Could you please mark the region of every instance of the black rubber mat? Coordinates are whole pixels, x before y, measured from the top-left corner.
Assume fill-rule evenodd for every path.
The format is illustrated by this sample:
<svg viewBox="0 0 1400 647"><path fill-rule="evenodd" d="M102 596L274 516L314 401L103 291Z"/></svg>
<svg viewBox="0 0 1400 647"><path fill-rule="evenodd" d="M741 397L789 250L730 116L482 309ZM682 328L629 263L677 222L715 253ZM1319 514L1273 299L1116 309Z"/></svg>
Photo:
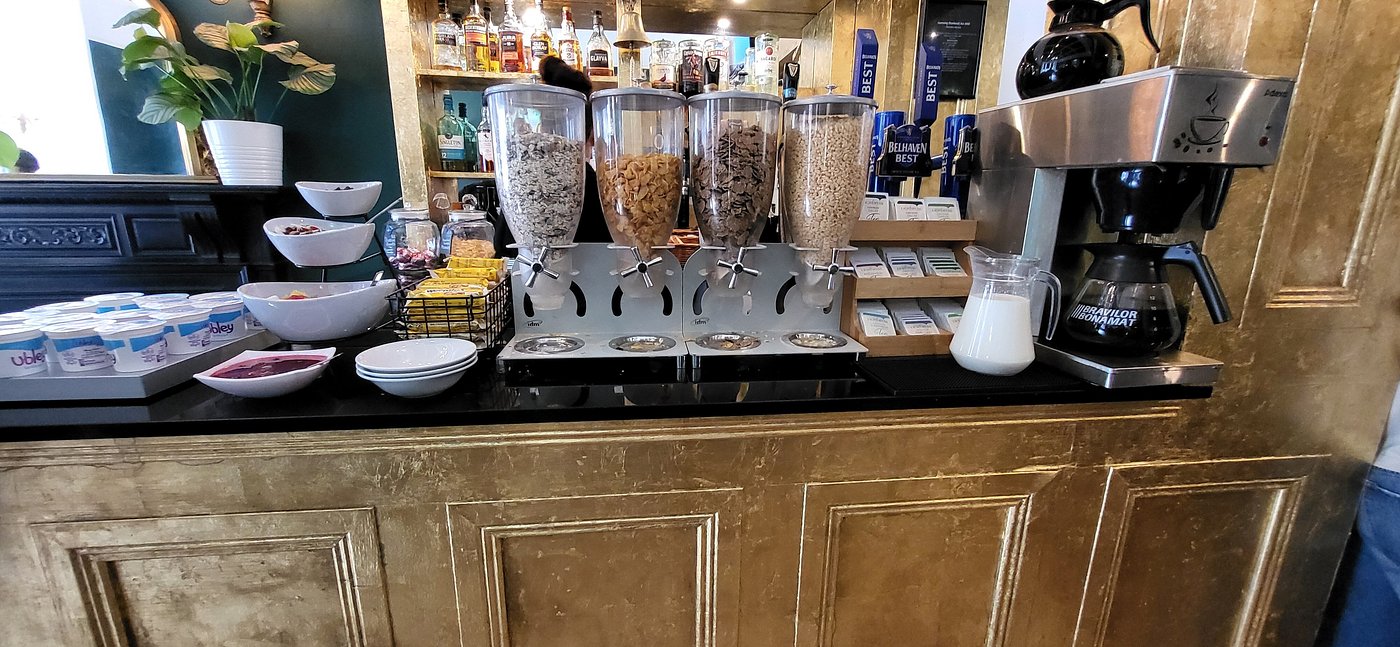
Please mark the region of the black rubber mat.
<svg viewBox="0 0 1400 647"><path fill-rule="evenodd" d="M895 395L946 394L968 391L983 393L1039 391L1079 391L1096 388L1074 377L1037 362L1015 376L990 376L962 369L950 355L900 358L869 358L861 360L857 366L867 377Z"/></svg>

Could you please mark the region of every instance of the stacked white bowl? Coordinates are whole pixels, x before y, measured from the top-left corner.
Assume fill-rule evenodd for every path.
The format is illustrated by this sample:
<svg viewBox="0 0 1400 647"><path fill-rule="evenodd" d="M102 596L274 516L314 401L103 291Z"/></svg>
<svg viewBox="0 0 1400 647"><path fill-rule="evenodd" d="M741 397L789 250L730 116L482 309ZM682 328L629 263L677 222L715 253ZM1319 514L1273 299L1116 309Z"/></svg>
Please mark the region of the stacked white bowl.
<svg viewBox="0 0 1400 647"><path fill-rule="evenodd" d="M389 343L363 351L355 359L357 374L391 395L408 398L422 398L439 394L454 386L477 361L477 346L471 341L453 338L424 338Z"/></svg>

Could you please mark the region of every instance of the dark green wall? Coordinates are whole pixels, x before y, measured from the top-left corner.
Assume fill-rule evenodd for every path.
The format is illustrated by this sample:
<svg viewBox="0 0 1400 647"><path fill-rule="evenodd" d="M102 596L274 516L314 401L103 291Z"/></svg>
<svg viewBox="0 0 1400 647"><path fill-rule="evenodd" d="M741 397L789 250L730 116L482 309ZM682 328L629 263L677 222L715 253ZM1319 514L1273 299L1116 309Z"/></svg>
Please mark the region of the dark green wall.
<svg viewBox="0 0 1400 647"><path fill-rule="evenodd" d="M381 180L384 184L381 205L401 195L379 0L297 0L271 3L275 20L286 25L273 32L273 40L297 40L308 55L337 66L336 86L324 94L311 97L289 92L271 121L285 127L286 185L300 180L341 181ZM206 0L165 0L181 29L188 50L204 62L230 68L236 65L229 54L203 46L191 33L194 26L203 22L250 21L252 15L246 2L235 1L221 6ZM265 100L263 110L270 109L283 89L276 82L285 78L285 66L271 58L259 91ZM289 187L279 215L311 214L310 210Z"/></svg>

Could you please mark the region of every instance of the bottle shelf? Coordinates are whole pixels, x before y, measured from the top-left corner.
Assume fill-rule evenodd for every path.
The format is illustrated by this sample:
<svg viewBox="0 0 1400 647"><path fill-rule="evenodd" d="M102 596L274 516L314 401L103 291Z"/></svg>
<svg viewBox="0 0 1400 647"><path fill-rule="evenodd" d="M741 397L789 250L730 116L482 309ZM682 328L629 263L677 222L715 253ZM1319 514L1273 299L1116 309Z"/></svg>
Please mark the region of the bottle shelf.
<svg viewBox="0 0 1400 647"><path fill-rule="evenodd" d="M536 76L532 73L481 72L444 69L419 69L416 74L420 80L425 79L458 85L464 89L475 90L483 89L498 84L523 82ZM617 87L618 81L617 76L595 76L589 78L595 89L600 89Z"/></svg>
<svg viewBox="0 0 1400 647"><path fill-rule="evenodd" d="M428 176L432 178L451 179L463 179L490 180L495 178L494 172L462 172L448 171L428 170Z"/></svg>
<svg viewBox="0 0 1400 647"><path fill-rule="evenodd" d="M857 299L924 298L944 297L955 298L966 298L972 286L972 277L924 277L902 278L869 278L847 277L845 289Z"/></svg>
<svg viewBox="0 0 1400 647"><path fill-rule="evenodd" d="M906 220L904 221L858 221L853 230L851 240L855 243L893 243L962 242L976 240L977 222L973 220L941 221L924 221Z"/></svg>

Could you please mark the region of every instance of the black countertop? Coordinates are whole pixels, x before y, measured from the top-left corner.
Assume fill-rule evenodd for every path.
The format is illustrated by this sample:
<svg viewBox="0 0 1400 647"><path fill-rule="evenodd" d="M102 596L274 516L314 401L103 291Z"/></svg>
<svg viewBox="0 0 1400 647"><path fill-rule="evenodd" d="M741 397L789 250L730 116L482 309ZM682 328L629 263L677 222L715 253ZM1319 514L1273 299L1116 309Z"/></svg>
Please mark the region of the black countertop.
<svg viewBox="0 0 1400 647"><path fill-rule="evenodd" d="M1106 390L1037 363L1014 378L988 377L961 369L950 357L865 359L853 366L834 367L816 374L805 368L790 376L780 369L760 375L707 375L703 382L610 383L606 376L581 385L562 382L512 383L495 372L493 361L484 359L448 392L432 398L409 400L389 396L355 375L353 357L360 349L393 340L392 336L369 335L340 346L341 352L321 379L302 391L280 398L261 400L232 397L193 381L145 401L0 405L0 442L331 430L745 415L765 415L984 406L1037 405L1208 398L1211 388L1177 386Z"/></svg>

